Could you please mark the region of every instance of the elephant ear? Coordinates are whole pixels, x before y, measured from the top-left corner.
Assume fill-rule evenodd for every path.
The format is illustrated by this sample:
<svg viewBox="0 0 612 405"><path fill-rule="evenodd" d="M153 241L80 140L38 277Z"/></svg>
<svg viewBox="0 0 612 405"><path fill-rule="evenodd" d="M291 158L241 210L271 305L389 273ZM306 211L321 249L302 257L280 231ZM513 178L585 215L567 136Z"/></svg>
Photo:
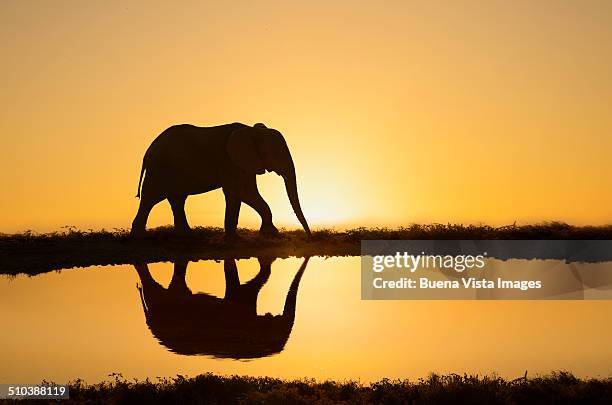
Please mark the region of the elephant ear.
<svg viewBox="0 0 612 405"><path fill-rule="evenodd" d="M229 136L227 144L227 151L232 162L248 173L259 174L265 174L265 167L257 149L256 145L251 132L254 131L250 128L243 128L233 131Z"/></svg>

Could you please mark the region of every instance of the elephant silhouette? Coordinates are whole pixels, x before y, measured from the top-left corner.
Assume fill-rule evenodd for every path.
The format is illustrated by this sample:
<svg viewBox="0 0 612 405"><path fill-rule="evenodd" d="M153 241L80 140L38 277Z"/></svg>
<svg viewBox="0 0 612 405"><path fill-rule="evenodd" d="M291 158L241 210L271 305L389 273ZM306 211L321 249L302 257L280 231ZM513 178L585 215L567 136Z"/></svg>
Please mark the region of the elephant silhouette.
<svg viewBox="0 0 612 405"><path fill-rule="evenodd" d="M179 260L174 263L174 272L168 288L164 288L153 279L146 264L134 264L142 285L138 287L147 325L152 333L161 344L174 353L186 355L209 355L220 358L250 359L268 356L282 351L290 335L294 323L298 288L309 259L305 258L294 278L287 294L282 315L257 315L256 306L259 292L270 276L273 259L263 257L259 258L260 270L254 279L240 285L235 259L224 259L224 268L226 284L224 299L204 293L193 294L186 284L185 279L188 260Z"/></svg>
<svg viewBox="0 0 612 405"><path fill-rule="evenodd" d="M295 168L291 154L283 135L278 131L259 123L252 127L239 123L211 127L198 127L186 124L172 126L161 133L150 145L143 158L137 196L141 198L138 210L132 224L132 235L141 235L145 233L147 219L152 207L167 198L173 211L175 231L187 234L191 231L185 213L184 207L187 196L222 188L226 204L224 227L227 238L235 238L241 204L245 203L253 208L260 216L262 220L260 231L263 235L272 236L279 232L272 222L272 211L257 189L256 175L272 171L283 177L288 197L292 207L305 232L310 236L310 229L302 211L298 195Z"/></svg>

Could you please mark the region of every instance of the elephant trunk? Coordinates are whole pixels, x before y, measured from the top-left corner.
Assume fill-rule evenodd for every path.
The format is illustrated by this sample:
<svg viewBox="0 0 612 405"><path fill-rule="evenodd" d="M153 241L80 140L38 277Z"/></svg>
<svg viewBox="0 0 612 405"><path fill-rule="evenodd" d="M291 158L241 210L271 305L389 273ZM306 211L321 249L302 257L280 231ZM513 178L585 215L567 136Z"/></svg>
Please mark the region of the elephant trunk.
<svg viewBox="0 0 612 405"><path fill-rule="evenodd" d="M307 222L303 214L298 196L295 170L293 166L285 176L283 176L287 193L292 207L295 214L308 236L312 236Z"/></svg>
<svg viewBox="0 0 612 405"><path fill-rule="evenodd" d="M296 305L298 289L302 276L305 270L309 260L309 257L306 257L303 262L299 269L294 278L287 294L282 316L284 318L288 325L292 326L295 318Z"/></svg>

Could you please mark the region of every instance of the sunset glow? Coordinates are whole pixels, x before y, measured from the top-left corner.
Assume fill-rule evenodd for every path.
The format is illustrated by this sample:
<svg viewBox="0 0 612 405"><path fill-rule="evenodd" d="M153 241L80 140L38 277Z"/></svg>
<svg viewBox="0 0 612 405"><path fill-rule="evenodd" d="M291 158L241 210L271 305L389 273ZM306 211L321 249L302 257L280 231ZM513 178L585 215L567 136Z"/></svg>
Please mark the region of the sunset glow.
<svg viewBox="0 0 612 405"><path fill-rule="evenodd" d="M361 4L353 2L245 2L226 4L147 2L5 2L0 6L3 90L0 94L0 182L4 188L0 204L0 232L57 230L66 224L86 228L128 228L139 203L134 197L142 157L150 142L167 127L180 122L206 126L238 121L251 125L260 121L284 133L296 163L303 208L313 227L377 225L399 226L413 222L520 223L559 220L577 224L599 224L612 222L612 168L608 156L612 146L612 78L612 25L608 24L612 6L610 2L498 1L433 3L412 1ZM223 226L224 201L221 191L189 198L187 213L191 225ZM280 179L269 173L258 178L261 192L272 208L278 226L298 227ZM155 208L148 226L173 223L167 203ZM239 226L259 227L259 216L244 207Z"/></svg>

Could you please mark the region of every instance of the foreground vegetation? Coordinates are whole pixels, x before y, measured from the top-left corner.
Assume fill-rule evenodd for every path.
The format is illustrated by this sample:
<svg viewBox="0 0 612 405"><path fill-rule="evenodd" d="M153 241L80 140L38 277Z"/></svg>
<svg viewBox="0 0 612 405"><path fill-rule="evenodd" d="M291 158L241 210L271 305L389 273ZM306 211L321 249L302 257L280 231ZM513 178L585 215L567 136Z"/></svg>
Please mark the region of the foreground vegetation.
<svg viewBox="0 0 612 405"><path fill-rule="evenodd" d="M41 234L28 231L20 234L0 234L0 273L9 274L25 273L34 274L57 269L95 265L124 264L143 262L170 261L179 257L191 260L212 259L221 259L225 257L246 258L261 255L269 255L277 257L300 256L311 256L360 255L360 240L390 240L394 239L415 240L554 239L612 239L612 225L576 227L562 223L553 222L532 225L492 227L487 225L417 224L393 229L385 228L359 228L348 230L319 229L313 232L313 238L308 238L303 231L283 231L276 238L263 238L254 230L239 229L240 241L229 243L223 237L223 230L219 228L201 227L195 228L192 235L180 237L175 235L172 227L162 227L148 231L146 237L132 238L128 230L118 229L111 231L81 231L70 227L60 232Z"/></svg>
<svg viewBox="0 0 612 405"><path fill-rule="evenodd" d="M70 384L70 399L61 403L165 403L244 404L366 404L374 403L387 404L455 404L459 403L482 404L601 404L608 403L612 397L612 379L579 379L566 372L555 372L548 376L507 380L495 376L435 375L416 381L384 379L370 385L364 385L357 382L317 382L313 380L301 380L287 381L266 377L242 377L238 376L224 377L211 374L205 374L192 378L177 377L170 379L161 379L156 382L146 381L128 381L119 375L113 375L113 380L89 386L80 380ZM39 403L42 401L26 400L18 403Z"/></svg>

